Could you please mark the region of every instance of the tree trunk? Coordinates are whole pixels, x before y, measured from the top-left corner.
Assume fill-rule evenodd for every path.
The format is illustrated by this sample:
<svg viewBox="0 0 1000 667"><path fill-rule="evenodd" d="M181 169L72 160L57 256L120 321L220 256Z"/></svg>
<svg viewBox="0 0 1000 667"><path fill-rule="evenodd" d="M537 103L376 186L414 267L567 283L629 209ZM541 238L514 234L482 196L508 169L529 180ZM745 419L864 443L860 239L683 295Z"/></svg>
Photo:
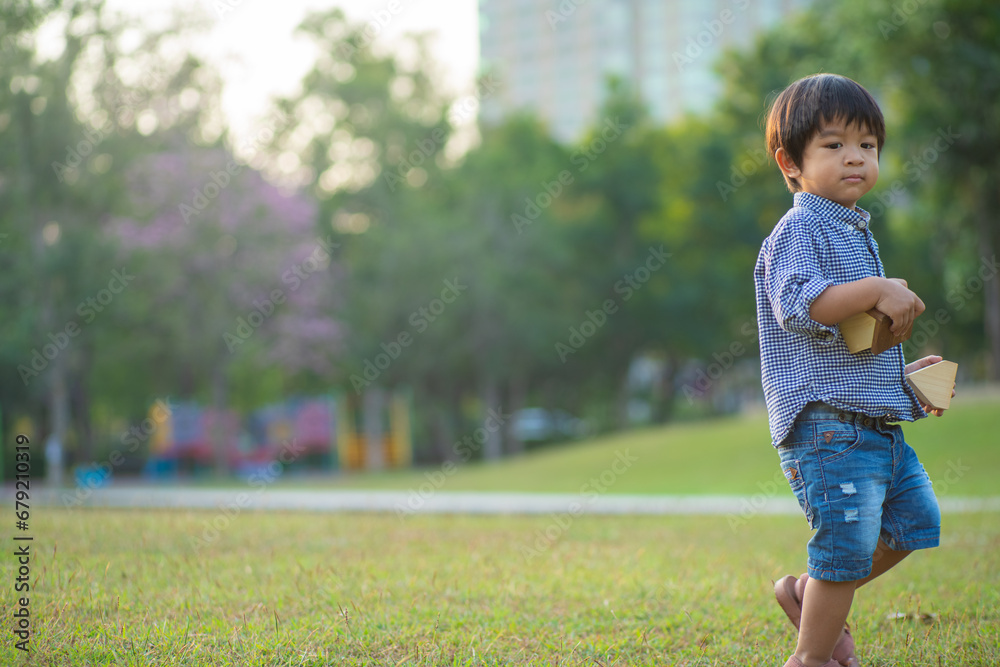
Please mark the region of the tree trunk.
<svg viewBox="0 0 1000 667"><path fill-rule="evenodd" d="M505 434L506 450L508 454L517 454L523 452L524 444L513 427L513 415L525 407L527 396L527 373L519 369L514 371L508 381L508 408L502 414L511 416L502 427Z"/></svg>
<svg viewBox="0 0 1000 667"><path fill-rule="evenodd" d="M60 355L53 360L50 378L50 416L51 430L45 446L45 456L47 464L47 482L52 486L61 486L63 479L63 470L65 454L65 445L70 413L69 396L65 374L65 359Z"/></svg>
<svg viewBox="0 0 1000 667"><path fill-rule="evenodd" d="M482 392L482 426L486 433L486 439L482 445L485 460L498 460L502 455L504 450L503 443L503 428L491 429L485 427L490 417L491 411L495 412L500 406L500 391L498 383L493 377L487 376L483 383Z"/></svg>
<svg viewBox="0 0 1000 667"><path fill-rule="evenodd" d="M629 426L628 410L629 398L629 388L628 384L629 370L629 366L627 363L621 375L617 391L616 402L616 420L619 428L623 429Z"/></svg>
<svg viewBox="0 0 1000 667"><path fill-rule="evenodd" d="M212 402L217 419L213 421L213 428L209 436L211 440L214 460L215 473L220 476L225 476L229 473L226 447L227 443L225 418L226 402L226 382L224 369L218 364L212 373Z"/></svg>
<svg viewBox="0 0 1000 667"><path fill-rule="evenodd" d="M676 391L674 385L679 364L673 355L668 355L664 361L663 368L657 379L654 391L652 422L660 424L668 422L672 418Z"/></svg>
<svg viewBox="0 0 1000 667"><path fill-rule="evenodd" d="M987 365L988 379L995 382L1000 380L1000 278L995 271L997 247L996 238L997 234L987 206L987 210L981 210L978 219L981 256L981 260L977 270L982 270L986 275L979 274L983 281L984 309L984 326L989 358ZM1000 204L1000 196L997 196L997 203Z"/></svg>
<svg viewBox="0 0 1000 667"><path fill-rule="evenodd" d="M439 462L456 459L455 447L456 440L454 422L452 418L451 411L447 408L447 404L440 401L434 401L432 429L433 435L433 448L437 455Z"/></svg>
<svg viewBox="0 0 1000 667"><path fill-rule="evenodd" d="M1000 381L1000 280L995 278L985 281L984 296L984 320L990 358L987 367L988 379L994 382Z"/></svg>
<svg viewBox="0 0 1000 667"><path fill-rule="evenodd" d="M77 454L76 459L78 463L86 464L94 461L94 438L91 414L90 396L85 387L85 381L86 373L82 371L74 375L71 385L71 396L72 412L75 416L74 422L76 426L77 442Z"/></svg>

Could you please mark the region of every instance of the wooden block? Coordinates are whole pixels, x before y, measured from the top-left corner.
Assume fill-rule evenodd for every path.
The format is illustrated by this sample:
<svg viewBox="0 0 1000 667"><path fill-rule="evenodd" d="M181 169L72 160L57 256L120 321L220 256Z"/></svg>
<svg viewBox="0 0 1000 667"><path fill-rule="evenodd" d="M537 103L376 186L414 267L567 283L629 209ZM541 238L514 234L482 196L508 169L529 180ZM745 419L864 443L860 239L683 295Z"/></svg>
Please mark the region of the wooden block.
<svg viewBox="0 0 1000 667"><path fill-rule="evenodd" d="M877 355L909 339L912 333L912 321L907 329L897 336L892 333L890 328L892 324L891 319L886 315L880 311L873 309L867 312L876 320L875 331L873 337L873 342L871 348L873 354Z"/></svg>
<svg viewBox="0 0 1000 667"><path fill-rule="evenodd" d="M957 364L953 362L944 360L923 368L905 376L918 398L925 404L935 409L949 409L957 371Z"/></svg>
<svg viewBox="0 0 1000 667"><path fill-rule="evenodd" d="M838 326L850 352L855 353L871 348L875 335L876 320L866 312L863 312L841 321Z"/></svg>
<svg viewBox="0 0 1000 667"><path fill-rule="evenodd" d="M839 328L851 353L856 353L870 348L872 353L877 355L892 347L909 339L912 333L912 325L898 336L892 334L890 328L892 323L890 318L876 308L846 319L839 323Z"/></svg>

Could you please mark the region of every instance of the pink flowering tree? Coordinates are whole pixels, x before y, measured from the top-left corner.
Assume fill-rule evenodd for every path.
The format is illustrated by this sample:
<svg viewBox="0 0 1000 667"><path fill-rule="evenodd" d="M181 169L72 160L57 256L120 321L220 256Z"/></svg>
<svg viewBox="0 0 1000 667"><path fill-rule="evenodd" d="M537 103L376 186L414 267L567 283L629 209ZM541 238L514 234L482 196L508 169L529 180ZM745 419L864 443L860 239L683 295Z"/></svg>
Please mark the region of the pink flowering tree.
<svg viewBox="0 0 1000 667"><path fill-rule="evenodd" d="M131 216L115 220L113 227L134 274L134 290L143 296L132 300L131 319L141 340L127 346L128 354L151 373L148 382L162 394L208 399L218 407L272 398L283 389L323 385L332 371L332 360L341 342L341 329L334 316L339 301L335 286L338 272L337 243L315 230L315 206L303 195L283 193L263 179L259 172L220 149L181 147L140 159L130 171ZM223 464L222 452L217 452L217 463Z"/></svg>

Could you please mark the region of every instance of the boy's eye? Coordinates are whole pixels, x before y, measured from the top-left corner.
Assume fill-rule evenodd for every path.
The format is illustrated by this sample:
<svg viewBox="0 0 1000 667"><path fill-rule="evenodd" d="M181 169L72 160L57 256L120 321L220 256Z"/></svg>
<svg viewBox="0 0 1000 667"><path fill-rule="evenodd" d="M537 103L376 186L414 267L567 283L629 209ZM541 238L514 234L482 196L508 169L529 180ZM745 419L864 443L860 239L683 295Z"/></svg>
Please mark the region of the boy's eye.
<svg viewBox="0 0 1000 667"><path fill-rule="evenodd" d="M839 148L843 145L839 142L833 142L835 143L828 144L827 147L833 149Z"/></svg>
<svg viewBox="0 0 1000 667"><path fill-rule="evenodd" d="M867 149L874 149L875 145L871 143L866 142L862 144L862 148Z"/></svg>

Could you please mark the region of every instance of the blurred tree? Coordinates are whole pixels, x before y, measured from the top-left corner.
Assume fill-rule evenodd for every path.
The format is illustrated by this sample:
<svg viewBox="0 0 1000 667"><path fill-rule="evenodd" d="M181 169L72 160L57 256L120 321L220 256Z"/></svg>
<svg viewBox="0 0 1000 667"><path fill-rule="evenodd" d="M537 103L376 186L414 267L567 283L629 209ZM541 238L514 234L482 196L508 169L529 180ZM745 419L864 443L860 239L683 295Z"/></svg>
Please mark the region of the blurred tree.
<svg viewBox="0 0 1000 667"><path fill-rule="evenodd" d="M529 387L559 374L562 364L554 345L579 315L580 276L576 275L577 258L573 256L565 217L574 209L569 192L575 176L568 152L557 144L535 117L516 114L497 126L483 126L481 144L468 154L461 167L446 174L444 186L449 194L442 207L449 235L462 240L455 259L462 275L468 276L471 297L461 302L453 340L448 371L462 373L470 390L478 394L483 421L491 410L512 414L526 405ZM491 458L523 448L509 422L482 443L484 457ZM448 353L448 340L439 337L435 344L444 353Z"/></svg>
<svg viewBox="0 0 1000 667"><path fill-rule="evenodd" d="M339 9L307 15L298 31L316 47L316 65L303 79L301 95L275 101L280 120L267 150L275 159L298 163L299 167L284 175L288 182L302 187L317 200L319 227L336 235L345 268L344 282L334 287L353 296L345 305L346 338L338 369L349 391L359 393L375 385L390 387L399 382L405 363L392 360L392 366L374 367L379 354L388 354L381 346L401 346L399 335L413 333L409 315L443 291L442 281L452 277L450 241L421 223L439 216L435 198L419 188L440 173L451 128L445 119L447 101L437 92L424 45L418 38L406 42L414 57L404 65L398 56L378 54L361 24L350 23ZM427 394L418 391L418 402Z"/></svg>
<svg viewBox="0 0 1000 667"><path fill-rule="evenodd" d="M61 5L61 0L38 1L26 0L0 0L0 47L5 53L9 50L12 54L18 50L20 41L30 31L34 29L43 21L46 16Z"/></svg>
<svg viewBox="0 0 1000 667"><path fill-rule="evenodd" d="M96 8L88 3L75 3L63 13L68 29L61 55L45 62L35 56L34 34L26 32L3 39L4 56L0 63L0 128L6 130L0 134L0 214L5 271L0 279L0 292L5 308L0 356L7 371L2 391L4 404L28 411L41 400L46 402L49 425L46 431L56 447L50 451L58 455L70 431L71 397L76 399L76 432L85 455L91 446L88 402L82 387L89 367L87 319L80 311L88 311L87 298L92 298L108 285L113 248L93 230L92 224L108 209L111 190L100 181L100 170L106 163L101 144L109 137L111 127L91 128L80 122L71 98L71 80L88 42L78 27ZM39 5L20 15L28 27L36 25L52 7ZM90 169L76 169L96 150Z"/></svg>
<svg viewBox="0 0 1000 667"><path fill-rule="evenodd" d="M899 180L904 186L902 194L888 193L887 206L902 208L901 214L910 219L907 231L919 231L926 261L912 270L934 280L935 301L949 314L948 321L926 322L933 316L929 311L914 331L930 331L929 323L955 332L945 338L961 343L960 350L979 350L985 333L985 376L1000 381L1000 284L996 257L1000 247L1000 192L995 184L1000 167L1000 4L983 0L934 0L916 10L882 1L868 9L880 18L874 26L882 39L872 38L876 70L885 83L886 97L901 121ZM972 335L960 338L955 330L964 325Z"/></svg>
<svg viewBox="0 0 1000 667"><path fill-rule="evenodd" d="M217 409L250 403L229 394L235 363L262 371L278 365L286 378L309 371L329 373L331 356L337 351L339 328L330 316L333 292L327 286L337 246L332 240L314 237L315 208L300 196L284 196L257 173L222 150L193 148L180 141L174 151L155 154L131 164L129 183L135 217L116 221L114 231L132 265L138 266L133 289L144 297L131 311L129 331L147 332L140 342L115 351L120 361L152 369L146 388L162 396L177 391L182 398L208 398ZM225 450L216 448L216 463L221 473L226 470ZM251 387L247 393L260 397Z"/></svg>
<svg viewBox="0 0 1000 667"><path fill-rule="evenodd" d="M988 273L999 243L995 216L997 192L987 174L997 172L997 115L1000 111L1000 64L998 6L982 0L935 0L907 5L885 0L852 0L840 3L815 5L759 38L750 50L729 53L719 64L724 83L720 113L733 125L744 149L763 144L762 120L766 103L792 80L821 71L841 73L863 83L881 102L889 126L879 185L859 203L871 211L889 275L904 275L928 305L928 312L916 322L914 338L932 341L925 351L909 348L914 353L945 351L949 342L957 343L961 357L976 361L983 347L981 331L986 331L988 342L988 378L1000 378L1000 280L977 278L977 271ZM779 205L776 217L760 220L765 234L784 210ZM782 181L775 177L768 191L776 192ZM941 321L931 320L939 311L945 314Z"/></svg>
<svg viewBox="0 0 1000 667"><path fill-rule="evenodd" d="M571 383L588 393L591 401L614 404L614 424L623 428L628 422L628 374L633 359L644 350L660 349L669 306L664 301L671 289L672 250L642 234L642 220L656 211L660 199L661 173L656 138L659 131L652 126L645 107L627 83L612 77L607 84L607 97L592 127L585 133L573 154L572 163L577 179L571 191L577 199L578 221L573 227L574 268L582 293L576 296L577 311L564 328L563 340L571 325L580 330L600 312L606 311L607 319L581 349L565 354Z"/></svg>
<svg viewBox="0 0 1000 667"><path fill-rule="evenodd" d="M756 357L753 285L747 279L753 268L761 240L758 222L767 203L756 186L766 165L763 149L743 152L731 126L716 113L701 117L688 116L661 132L651 142L661 180L657 211L644 217L641 230L645 238L661 241L672 252L658 308L650 312L651 323L661 334L648 344L672 362L667 365L675 374L686 360L698 360L706 365L717 365L729 375L733 366L747 356ZM715 381L703 380L697 384L687 383L681 388L687 400L710 393ZM666 381L672 386L678 379L672 375Z"/></svg>
<svg viewBox="0 0 1000 667"><path fill-rule="evenodd" d="M879 186L860 203L873 212L887 269L908 278L931 309L948 315L939 333L924 329L927 351L940 344L959 347L995 378L1000 372L1000 283L995 274L997 192L988 175L996 172L1000 100L1000 9L985 0L933 0L906 6L887 0L858 0L813 6L719 63L724 93L713 111L655 128L626 84L612 81L597 121L577 144L560 146L537 120L520 114L480 130L480 142L461 157L453 101L442 92L422 38L406 39L395 56L375 50L363 25L350 23L339 10L310 14L299 29L315 48L316 62L296 96L275 101L274 138L233 146L219 110L220 80L177 40L200 25L182 17L161 31L138 31L94 1L33 3L0 1L0 250L7 269L0 278L0 403L45 414L59 439L80 435L80 459L90 459L93 404L140 414L154 395L176 393L249 407L291 390L323 390L334 380L351 392L412 386L424 457L462 457L453 445L483 424L492 409L506 415L530 403L593 415L596 405L614 405L614 423L627 423L627 376L637 356L657 357L664 372L653 400L654 420L669 419L677 373L688 360L736 357L755 342L749 275L761 240L791 203L780 176L763 151L762 117L768 100L792 80L819 71L837 71L864 83L884 105L890 129ZM45 19L62 35L56 57L40 58L32 31ZM474 447L487 459L522 447L506 433L491 433ZM474 96L490 95L501 83L486 77ZM305 191L289 197L267 182Z"/></svg>
<svg viewBox="0 0 1000 667"><path fill-rule="evenodd" d="M452 130L445 117L449 101L437 90L425 43L418 37L408 37L398 49L413 52L406 66L398 55L382 55L374 49L363 25L349 22L340 9L309 14L298 29L315 46L316 66L302 80L302 93L295 97L277 100L275 105L281 119L268 150L275 156L285 155L301 165L285 178L304 187L320 202L320 220L344 234L360 233L370 225L402 225L398 207L411 201L405 195L421 185L447 162L444 150Z"/></svg>
<svg viewBox="0 0 1000 667"><path fill-rule="evenodd" d="M113 236L108 234L111 212L122 209L125 198L124 168L137 156L158 150L161 133L171 130L204 140L201 131L212 124L206 119L218 105L198 106L199 97L209 98L219 84L197 61L175 49L179 23L158 32L139 33L122 18L108 14L101 2L78 1L52 12L47 19L59 33L56 55L46 59L38 55L35 34L27 33L3 44L7 50L0 64L0 125L9 131L0 133L0 219L4 235L0 251L10 257L0 283L0 296L11 315L3 317L0 362L7 369L0 399L29 411L43 399L47 404L48 432L57 443L67 441L71 417L80 447L76 459L92 459L93 437L90 421L94 397L128 405L143 393L132 384L113 397L92 384L95 372L115 373L116 355L139 341L121 332L122 317L136 300L131 288L133 265L123 264ZM138 34L138 46L125 46Z"/></svg>

